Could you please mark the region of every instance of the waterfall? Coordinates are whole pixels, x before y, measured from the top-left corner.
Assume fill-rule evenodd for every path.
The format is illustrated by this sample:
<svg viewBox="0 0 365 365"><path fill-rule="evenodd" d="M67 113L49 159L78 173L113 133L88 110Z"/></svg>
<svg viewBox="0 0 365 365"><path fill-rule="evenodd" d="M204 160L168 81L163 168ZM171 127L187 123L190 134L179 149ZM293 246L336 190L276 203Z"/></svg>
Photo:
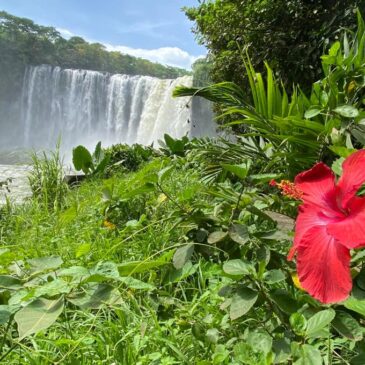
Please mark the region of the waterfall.
<svg viewBox="0 0 365 365"><path fill-rule="evenodd" d="M46 65L28 67L25 74L24 78L21 102L21 125L18 144L24 147L47 148L53 148L58 138L61 138L63 147L68 148L81 144L92 147L100 140L106 145L117 143L133 143L150 144L162 138L165 132L174 137L180 137L187 134L196 135L192 131L193 126L192 105L190 98L172 98L172 92L177 85L192 86L192 77L186 76L175 79L162 79L146 76L112 75L107 73L85 70L63 69ZM203 111L206 107L208 120L203 122L210 134L213 124L209 106L200 105L198 114L202 117Z"/></svg>

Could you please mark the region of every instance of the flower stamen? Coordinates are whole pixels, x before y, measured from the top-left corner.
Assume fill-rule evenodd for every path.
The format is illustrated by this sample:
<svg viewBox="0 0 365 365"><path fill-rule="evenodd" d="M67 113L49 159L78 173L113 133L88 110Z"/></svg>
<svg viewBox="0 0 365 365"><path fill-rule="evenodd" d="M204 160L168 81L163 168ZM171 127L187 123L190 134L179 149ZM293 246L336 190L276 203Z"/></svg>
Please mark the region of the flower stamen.
<svg viewBox="0 0 365 365"><path fill-rule="evenodd" d="M282 194L289 197L297 200L301 200L303 196L303 192L292 182L288 180L281 180L280 183L276 182L275 180L271 180L269 184L271 186L275 186L279 189L281 190Z"/></svg>

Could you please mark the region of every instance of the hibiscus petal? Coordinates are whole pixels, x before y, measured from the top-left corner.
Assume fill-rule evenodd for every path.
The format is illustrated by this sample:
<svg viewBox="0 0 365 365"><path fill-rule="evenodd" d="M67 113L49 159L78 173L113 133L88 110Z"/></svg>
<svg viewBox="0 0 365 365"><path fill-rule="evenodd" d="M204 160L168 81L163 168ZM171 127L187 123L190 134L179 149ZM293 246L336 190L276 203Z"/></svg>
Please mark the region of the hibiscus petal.
<svg viewBox="0 0 365 365"><path fill-rule="evenodd" d="M335 196L335 175L329 167L323 163L318 163L312 167L312 168L297 175L294 182L296 187L303 192L303 198L304 203L314 204L326 209L338 210L337 208Z"/></svg>
<svg viewBox="0 0 365 365"><path fill-rule="evenodd" d="M355 195L358 190L365 181L365 150L359 150L346 158L342 165L343 169L343 173L341 177L338 182L337 187L338 200L341 205L344 209L347 208L348 203Z"/></svg>
<svg viewBox="0 0 365 365"><path fill-rule="evenodd" d="M350 200L347 205L348 215L340 220L334 221L328 225L327 229L328 233L349 249L357 248L365 245L365 198L356 196Z"/></svg>
<svg viewBox="0 0 365 365"><path fill-rule="evenodd" d="M340 244L331 236L326 232L326 226L317 226L307 231L301 242L297 247L297 269L300 282L303 288L312 296L323 303L331 303L343 301L348 297L352 287L352 282L350 272L350 254L347 248Z"/></svg>
<svg viewBox="0 0 365 365"><path fill-rule="evenodd" d="M293 257L298 246L307 232L309 230L314 227L319 226L326 225L329 221L322 213L320 207L312 205L305 204L299 207L299 213L295 225L295 230L294 243L288 255L288 259L291 260Z"/></svg>

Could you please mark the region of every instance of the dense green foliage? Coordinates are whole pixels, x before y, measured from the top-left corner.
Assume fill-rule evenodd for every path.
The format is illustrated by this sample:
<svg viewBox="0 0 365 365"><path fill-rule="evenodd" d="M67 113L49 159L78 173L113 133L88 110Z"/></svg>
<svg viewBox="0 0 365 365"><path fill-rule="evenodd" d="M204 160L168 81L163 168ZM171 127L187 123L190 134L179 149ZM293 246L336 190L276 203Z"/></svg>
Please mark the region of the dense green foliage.
<svg viewBox="0 0 365 365"><path fill-rule="evenodd" d="M364 289L361 252L353 258L354 294L348 301L331 307L323 307L300 289L293 264L286 260L297 203L279 195L267 185L268 180L281 175L261 173L267 160L255 157L254 161L240 150L240 145L224 141L196 140L189 143L184 155L161 155L141 164L136 172L128 173L123 169L106 179L99 175L90 178L66 193L61 209L50 209L36 196L21 206L8 205L2 208L0 219L1 264L0 269L0 331L1 335L0 360L9 364L137 364L252 364L331 364L359 363L363 361L363 325L365 313ZM216 175L208 167L214 165Z"/></svg>
<svg viewBox="0 0 365 365"><path fill-rule="evenodd" d="M175 96L199 95L217 103L222 111L220 118L230 117L232 121L225 126L234 126L244 140L244 147L251 155L253 146L258 159L265 155L268 162L266 170L276 169L283 172L288 176L293 176L301 170L308 167L316 161L324 161L329 164L333 163L335 156L346 157L353 151L354 147L362 147L365 141L363 135L364 108L365 40L365 32L364 21L358 12L358 31L351 37L345 36L342 42L337 41L331 47L328 53L322 56L322 66L324 73L322 79L312 85L312 91L308 96L297 87L289 94L282 85L280 79L275 78L273 70L266 64L266 77L255 71L249 59L244 62L245 72L248 78L250 94L234 83L226 82L215 84L202 88L190 88L180 87L175 92Z"/></svg>
<svg viewBox="0 0 365 365"><path fill-rule="evenodd" d="M118 52L108 52L101 43L89 43L80 37L72 37L66 41L55 28L37 25L31 20L14 16L2 11L0 17L0 100L11 100L13 96L12 91L20 89L25 66L30 65L49 64L66 68L76 68L134 75L148 75L163 78L175 78L188 73L188 71L155 63Z"/></svg>
<svg viewBox="0 0 365 365"><path fill-rule="evenodd" d="M270 65L280 76L287 86L300 82L303 89L310 88L313 81L317 79L321 73L320 56L327 45L339 37L339 32L344 28L353 29L356 24L354 20L354 10L358 7L363 10L365 5L364 0L323 0L319 1L297 0L262 1L258 0L218 0L210 1L202 0L196 8L185 8L186 15L195 22L194 30L200 43L206 45L213 65L212 75L214 82L227 81L233 81L242 86L245 78L245 69L242 62L242 54L247 46L255 68L262 72L265 68L263 61L268 60Z"/></svg>
<svg viewBox="0 0 365 365"><path fill-rule="evenodd" d="M332 44L328 53L322 56L323 75L308 94L296 88L289 93L268 64L265 73L256 72L249 58L245 55L243 66L248 78L250 94L233 82L225 82L199 88L178 88L176 95L199 95L220 104L223 119L228 115L232 121L225 127L238 126L240 131L234 140L173 138L165 134L160 150L149 147L116 145L104 150L108 166L92 174L102 159L100 144L93 154L79 146L73 162L89 174L79 186L67 188L62 179L62 168L57 154L40 159L35 156L31 182L33 196L22 205L7 204L0 211L0 363L41 365L66 364L171 365L175 364L220 365L268 365L273 364L318 365L365 364L365 284L364 249L353 250L351 265L353 290L349 298L341 303L322 305L305 292L300 284L294 263L286 259L293 240L294 223L300 201L281 195L268 181L288 179L318 161L327 162L337 176L341 175L343 158L364 147L365 23L358 12L358 31Z"/></svg>
<svg viewBox="0 0 365 365"><path fill-rule="evenodd" d="M122 144L117 144L105 149L105 153L109 158L109 165L106 173L111 173L114 171L119 171L123 169L126 171L136 171L140 167L142 163L149 161L152 157L156 155L156 151L151 147L147 147L137 144L131 146Z"/></svg>

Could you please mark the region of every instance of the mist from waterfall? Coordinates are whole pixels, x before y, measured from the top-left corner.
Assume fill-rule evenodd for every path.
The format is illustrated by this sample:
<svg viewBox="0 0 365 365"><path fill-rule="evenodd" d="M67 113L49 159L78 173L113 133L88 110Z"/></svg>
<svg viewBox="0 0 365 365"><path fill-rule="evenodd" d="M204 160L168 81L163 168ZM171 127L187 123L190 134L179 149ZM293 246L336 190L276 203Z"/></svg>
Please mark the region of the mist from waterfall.
<svg viewBox="0 0 365 365"><path fill-rule="evenodd" d="M192 77L186 76L171 80L162 79L146 76L112 75L107 73L85 70L63 69L46 65L28 67L25 73L21 101L21 119L22 127L17 137L19 144L26 148L53 148L60 136L63 148L70 148L78 144L83 144L92 148L100 139L105 146L117 143L139 143L147 145L157 141L165 132L174 137L180 137L187 134L196 135L193 129L200 125L198 129L206 129L207 135L212 135L213 128L212 115L208 104L199 107L199 119L207 119L198 121L194 117L190 98L172 98L172 92L177 85L192 86ZM206 108L206 114L202 109Z"/></svg>

